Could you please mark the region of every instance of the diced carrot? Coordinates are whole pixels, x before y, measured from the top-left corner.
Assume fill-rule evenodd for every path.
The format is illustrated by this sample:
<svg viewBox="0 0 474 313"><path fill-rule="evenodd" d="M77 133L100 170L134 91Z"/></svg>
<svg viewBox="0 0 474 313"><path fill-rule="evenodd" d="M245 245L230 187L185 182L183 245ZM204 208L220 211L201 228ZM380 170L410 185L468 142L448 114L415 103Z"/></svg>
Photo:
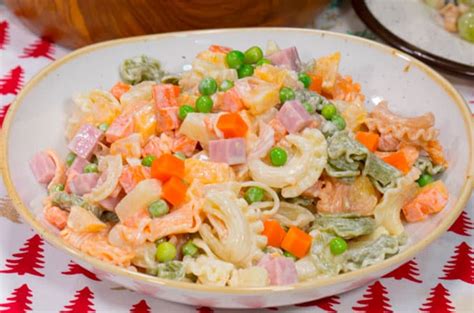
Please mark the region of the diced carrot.
<svg viewBox="0 0 474 313"><path fill-rule="evenodd" d="M312 241L312 237L308 234L296 227L292 226L287 233L283 240L280 247L298 257L299 258L305 257L308 252L311 246Z"/></svg>
<svg viewBox="0 0 474 313"><path fill-rule="evenodd" d="M448 199L449 195L448 191L446 187L442 181L438 180L422 188L415 198L405 205L402 210L407 221L410 222L414 222L419 221L425 219L428 214L436 213L440 211L446 206Z"/></svg>
<svg viewBox="0 0 474 313"><path fill-rule="evenodd" d="M382 158L383 161L393 166L398 169L404 173L408 173L411 167L407 159L405 154L401 151L399 149L399 151L391 153L388 155Z"/></svg>
<svg viewBox="0 0 474 313"><path fill-rule="evenodd" d="M188 187L180 178L173 176L163 185L162 190L162 197L173 205L177 206L184 202L186 197L186 192Z"/></svg>
<svg viewBox="0 0 474 313"><path fill-rule="evenodd" d="M184 154L189 157L191 156L196 148L197 144L197 140L192 139L185 135L178 133L174 139L172 144L171 149L174 152L180 152Z"/></svg>
<svg viewBox="0 0 474 313"><path fill-rule="evenodd" d="M217 128L223 132L225 138L229 138L242 137L247 133L248 126L242 118L238 113L228 113L220 116L217 122Z"/></svg>
<svg viewBox="0 0 474 313"><path fill-rule="evenodd" d="M174 106L178 106L178 99L180 92L179 86L171 84L159 84L153 87L153 97L155 101L157 108L160 108Z"/></svg>
<svg viewBox="0 0 474 313"><path fill-rule="evenodd" d="M404 154L410 168L412 167L418 158L420 153L418 148L414 146L408 145L401 147L400 151Z"/></svg>
<svg viewBox="0 0 474 313"><path fill-rule="evenodd" d="M123 168L122 173L120 177L119 182L122 187L125 191L127 193L134 189L137 184L141 181L145 179L150 177L149 172L142 165L132 166L128 165Z"/></svg>
<svg viewBox="0 0 474 313"><path fill-rule="evenodd" d="M49 206L45 207L43 212L45 220L60 230L64 229L67 223L68 216L67 212L55 206Z"/></svg>
<svg viewBox="0 0 474 313"><path fill-rule="evenodd" d="M151 176L162 181L165 181L169 179L173 176L180 178L184 178L185 173L184 168L184 161L170 154L163 154L158 158L153 161L151 171Z"/></svg>
<svg viewBox="0 0 474 313"><path fill-rule="evenodd" d="M380 137L377 133L358 131L356 134L355 138L362 144L367 147L368 150L372 152L376 151L378 144L378 142Z"/></svg>
<svg viewBox="0 0 474 313"><path fill-rule="evenodd" d="M111 89L110 91L115 98L119 100L121 96L125 93L129 91L132 86L128 84L121 82L117 82Z"/></svg>
<svg viewBox="0 0 474 313"><path fill-rule="evenodd" d="M321 94L322 86L322 75L318 74L314 75L310 75L311 79L311 85L309 86L309 90L313 91L319 94Z"/></svg>
<svg viewBox="0 0 474 313"><path fill-rule="evenodd" d="M209 51L217 53L223 53L227 54L228 52L232 51L232 48L227 47L218 45L211 45L208 49Z"/></svg>
<svg viewBox="0 0 474 313"><path fill-rule="evenodd" d="M361 93L361 87L359 83L353 82L352 76L342 76L338 74L336 78L335 84L331 92L333 99L338 100L342 100L346 101L351 102L359 98L362 102L366 97Z"/></svg>
<svg viewBox="0 0 474 313"><path fill-rule="evenodd" d="M161 107L163 108L158 108L156 118L157 124L156 122L157 130L158 132L162 132L170 130L173 130L179 127L178 108L179 107Z"/></svg>
<svg viewBox="0 0 474 313"><path fill-rule="evenodd" d="M276 220L267 220L265 221L264 222L264 229L262 233L263 235L267 237L267 245L279 248L286 234L286 232Z"/></svg>
<svg viewBox="0 0 474 313"><path fill-rule="evenodd" d="M109 127L105 133L106 139L108 143L113 143L119 139L124 138L132 134L134 130L134 122L133 115L129 114L122 114L116 118Z"/></svg>
<svg viewBox="0 0 474 313"><path fill-rule="evenodd" d="M223 111L232 112L237 112L243 109L244 108L244 104L242 100L236 90L235 87L234 87L224 92L222 101L222 105L220 109Z"/></svg>

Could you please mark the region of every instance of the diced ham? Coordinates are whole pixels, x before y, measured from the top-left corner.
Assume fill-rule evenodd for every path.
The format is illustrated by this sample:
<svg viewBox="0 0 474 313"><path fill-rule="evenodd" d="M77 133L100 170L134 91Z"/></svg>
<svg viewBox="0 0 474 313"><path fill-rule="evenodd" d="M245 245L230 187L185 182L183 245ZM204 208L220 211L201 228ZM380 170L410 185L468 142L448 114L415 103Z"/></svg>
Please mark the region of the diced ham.
<svg viewBox="0 0 474 313"><path fill-rule="evenodd" d="M157 131L160 132L177 129L179 126L178 110L179 110L177 106L171 106L173 107L169 107L159 108L157 111Z"/></svg>
<svg viewBox="0 0 474 313"><path fill-rule="evenodd" d="M68 182L68 187L71 193L81 196L92 191L92 190L97 184L99 178L99 174L95 173L81 173L83 174L78 174L73 176Z"/></svg>
<svg viewBox="0 0 474 313"><path fill-rule="evenodd" d="M396 151L399 149L400 145L400 141L394 137L389 133L387 134L382 134L379 139L377 149L381 151L388 152Z"/></svg>
<svg viewBox="0 0 474 313"><path fill-rule="evenodd" d="M290 133L296 133L312 123L313 120L310 115L303 106L298 100L293 100L289 101L286 101L277 114L277 118L288 131Z"/></svg>
<svg viewBox="0 0 474 313"><path fill-rule="evenodd" d="M31 169L37 181L42 184L47 184L53 179L56 170L56 166L53 159L45 152L39 152L33 156L29 163Z"/></svg>
<svg viewBox="0 0 474 313"><path fill-rule="evenodd" d="M211 161L215 162L226 163L230 165L241 164L246 162L246 153L245 140L242 138L233 138L227 139L213 140L209 141L209 156Z"/></svg>
<svg viewBox="0 0 474 313"><path fill-rule="evenodd" d="M113 211L116 206L124 196L122 191L122 187L118 184L113 193L105 199L100 201L99 202L100 205L107 210L112 211Z"/></svg>
<svg viewBox="0 0 474 313"><path fill-rule="evenodd" d="M134 130L134 122L133 115L129 114L122 114L116 118L112 123L107 130L105 134L107 142L112 143L119 139L126 137L132 134Z"/></svg>
<svg viewBox="0 0 474 313"><path fill-rule="evenodd" d="M83 173L84 168L89 162L85 159L82 158L78 156L77 155L70 167L68 168L67 173L68 176L74 174L74 173L78 174Z"/></svg>
<svg viewBox="0 0 474 313"><path fill-rule="evenodd" d="M84 124L69 143L68 148L78 156L87 159L90 157L93 151L103 135L103 132L97 128L89 124Z"/></svg>
<svg viewBox="0 0 474 313"><path fill-rule="evenodd" d="M178 106L177 100L180 92L179 86L177 86L170 84L159 84L153 87L153 96L157 108L163 108L173 106Z"/></svg>
<svg viewBox="0 0 474 313"><path fill-rule="evenodd" d="M237 112L243 109L244 108L244 104L237 91L235 87L234 87L224 92L222 100L222 105L220 109L223 111L232 112Z"/></svg>
<svg viewBox="0 0 474 313"><path fill-rule="evenodd" d="M301 67L301 61L298 54L296 47L291 47L284 49L271 54L267 58L271 61L273 65L275 65L291 70L295 71L299 71Z"/></svg>
<svg viewBox="0 0 474 313"><path fill-rule="evenodd" d="M285 257L279 256L274 256L267 254L259 261L257 266L262 267L267 270L269 279L271 285L285 285L292 284L297 282L297 273L296 268L294 262L290 259Z"/></svg>
<svg viewBox="0 0 474 313"><path fill-rule="evenodd" d="M120 201L121 199L121 197L110 197L110 196L105 199L100 201L99 202L100 205L107 210L112 211Z"/></svg>

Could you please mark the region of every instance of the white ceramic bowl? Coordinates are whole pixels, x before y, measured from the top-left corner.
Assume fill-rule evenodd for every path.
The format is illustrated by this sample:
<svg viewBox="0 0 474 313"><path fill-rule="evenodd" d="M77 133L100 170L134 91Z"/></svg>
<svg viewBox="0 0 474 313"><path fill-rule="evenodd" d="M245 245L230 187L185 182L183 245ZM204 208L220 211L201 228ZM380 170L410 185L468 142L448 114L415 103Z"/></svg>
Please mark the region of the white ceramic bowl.
<svg viewBox="0 0 474 313"><path fill-rule="evenodd" d="M132 38L101 43L75 51L44 69L26 85L12 106L7 117L2 141L1 166L7 189L14 203L25 220L51 244L67 252L79 263L102 277L134 290L138 290L159 298L187 304L234 308L251 308L292 304L336 294L361 286L383 275L409 259L446 231L464 207L472 191L473 175L473 129L470 112L461 96L446 80L425 65L404 54L386 46L363 39L346 35L313 30L262 28L183 32ZM410 242L401 253L381 263L355 272L293 285L261 288L221 288L164 280L116 267L87 256L67 246L47 227L35 218L35 214L41 211L40 200L45 194L45 190L35 182L28 166L28 161L36 151L51 147L62 153L66 153L64 130L67 114L71 107L71 96L76 92L99 88L109 89L119 78L118 67L122 60L135 55L146 54L158 58L166 70L179 71L189 64L195 55L214 43L241 49L254 45L264 46L269 39L276 40L281 47L296 45L303 61L340 50L342 57L340 73L351 75L361 85L370 106L385 98L396 111L409 115L419 114L430 111L436 115L436 124L441 130L440 138L446 150L450 166L443 178L451 194L447 209L423 222L407 226Z"/></svg>

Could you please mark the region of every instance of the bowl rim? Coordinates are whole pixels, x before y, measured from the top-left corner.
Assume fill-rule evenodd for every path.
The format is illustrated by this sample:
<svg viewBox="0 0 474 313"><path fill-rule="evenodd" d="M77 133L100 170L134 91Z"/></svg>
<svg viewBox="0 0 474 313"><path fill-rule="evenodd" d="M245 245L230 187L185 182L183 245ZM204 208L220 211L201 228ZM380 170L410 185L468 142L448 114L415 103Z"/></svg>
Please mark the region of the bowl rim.
<svg viewBox="0 0 474 313"><path fill-rule="evenodd" d="M12 103L5 119L0 138L0 166L5 185L13 204L25 221L51 245L66 252L72 257L88 264L101 271L130 279L156 285L194 292L209 292L226 295L261 295L273 292L300 291L317 288L325 287L367 277L372 273L385 271L412 258L423 249L447 230L463 210L470 196L474 183L474 161L473 157L474 143L473 135L474 129L471 114L466 102L456 89L443 77L427 65L394 48L363 38L345 34L319 30L299 28L271 27L266 27L254 28L238 28L184 31L132 37L101 42L78 49L51 63L40 71L25 85ZM303 33L323 36L331 36L365 45L377 49L386 54L409 61L409 64L415 66L421 70L443 89L450 96L461 112L464 122L468 131L469 153L468 170L458 199L447 216L441 222L435 230L423 239L397 254L381 262L365 268L331 277L316 279L285 286L247 287L223 287L203 285L193 283L168 280L128 270L97 259L69 246L58 236L46 228L35 216L22 201L12 182L8 161L8 140L12 122L18 108L23 103L23 99L29 92L33 88L51 72L71 60L99 49L126 43L159 40L163 38L224 33L254 32L259 31L275 32L275 39L279 36L278 32L284 31L288 33Z"/></svg>

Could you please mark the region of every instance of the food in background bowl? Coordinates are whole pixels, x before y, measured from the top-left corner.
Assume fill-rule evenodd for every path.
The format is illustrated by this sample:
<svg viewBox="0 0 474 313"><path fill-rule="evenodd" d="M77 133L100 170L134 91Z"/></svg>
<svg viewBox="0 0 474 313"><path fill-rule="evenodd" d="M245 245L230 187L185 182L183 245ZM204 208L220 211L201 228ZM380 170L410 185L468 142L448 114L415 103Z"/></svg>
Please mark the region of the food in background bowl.
<svg viewBox="0 0 474 313"><path fill-rule="evenodd" d="M125 60L120 67L121 80L108 91L96 89L77 95L66 128L69 154L63 158L50 150L38 152L29 163L38 182L47 185L48 195L44 200L43 218L60 231L60 236L71 246L89 255L116 265L163 278L207 285L243 287L260 287L289 284L336 275L372 265L398 253L406 238L402 218L409 223L421 221L443 209L448 201L448 189L438 177L447 167L432 112L410 118L393 112L384 100L371 111L364 106L365 97L359 83L338 71L342 56L337 52L302 63L296 47L281 48L274 42L269 42L266 53L258 46L249 47L244 53L229 47L214 45L196 55L190 71L165 76L158 60L146 55Z"/></svg>
<svg viewBox="0 0 474 313"><path fill-rule="evenodd" d="M471 193L474 174L472 151L473 146L471 114L460 94L443 78L424 64L392 48L356 37L313 30L260 28L176 33L133 38L103 43L75 51L45 68L24 87L11 106L2 129L0 162L5 185L12 200L25 221L49 243L68 254L73 260L103 279L158 298L193 305L232 308L244 308L271 307L304 302L354 289L380 277L406 262L446 231L463 209ZM137 271L135 267L121 267L88 255L68 244L59 236L60 231L43 219L43 201L47 194L43 185L37 183L28 163L37 152L50 148L63 158L68 152L65 131L72 137L77 131L69 121L74 110L71 98L84 99L80 94L74 98L75 92L82 91L93 95L96 113L92 119L81 123L90 123L94 131L99 122L95 118L112 118L106 114L117 114L113 105L110 110L102 109L112 102L100 92L86 92L96 89L108 90L120 79L117 68L124 60L137 55L152 56L161 62L160 68L154 66L153 73L168 83L176 82L176 77L161 72L164 68L172 74L190 70L197 54L208 49L212 43L244 51L254 45L264 46L269 38L276 38L281 47L297 47L301 60L324 57L340 50L342 60L337 72L351 75L365 95L364 105L370 111L384 99L390 104L390 109L406 116L416 116L430 112L436 117L436 125L440 130L438 138L450 167L440 177L449 191L448 203L444 209L420 222L403 224L408 239L395 255L370 266L332 276L322 276L293 284L258 287L215 286L162 278ZM132 69L143 60L133 58L132 66L122 67L122 73L132 74L129 78L134 79ZM346 112L332 100L349 128L353 121L345 116ZM171 238L171 243L177 247L178 241ZM89 111L87 101L81 107ZM190 99L185 103L193 105L195 101ZM94 164L88 171L95 171Z"/></svg>
<svg viewBox="0 0 474 313"><path fill-rule="evenodd" d="M442 21L444 28L448 31L454 33L458 33L460 37L474 44L474 1L470 0L451 1L449 0L424 0L425 3L437 10Z"/></svg>

